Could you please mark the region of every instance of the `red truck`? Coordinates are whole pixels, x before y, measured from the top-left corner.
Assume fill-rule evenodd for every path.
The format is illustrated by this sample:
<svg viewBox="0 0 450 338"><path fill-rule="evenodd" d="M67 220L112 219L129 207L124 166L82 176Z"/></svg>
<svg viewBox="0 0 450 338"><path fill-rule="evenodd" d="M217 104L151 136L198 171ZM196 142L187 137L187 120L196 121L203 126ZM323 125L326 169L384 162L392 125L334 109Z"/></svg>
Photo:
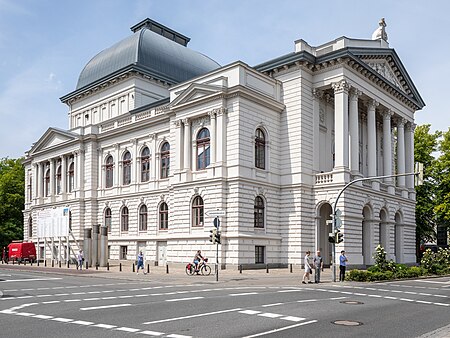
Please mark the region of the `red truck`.
<svg viewBox="0 0 450 338"><path fill-rule="evenodd" d="M34 243L30 242L14 241L8 245L8 260L13 261L17 261L21 262L25 261L34 262L36 261L36 249Z"/></svg>

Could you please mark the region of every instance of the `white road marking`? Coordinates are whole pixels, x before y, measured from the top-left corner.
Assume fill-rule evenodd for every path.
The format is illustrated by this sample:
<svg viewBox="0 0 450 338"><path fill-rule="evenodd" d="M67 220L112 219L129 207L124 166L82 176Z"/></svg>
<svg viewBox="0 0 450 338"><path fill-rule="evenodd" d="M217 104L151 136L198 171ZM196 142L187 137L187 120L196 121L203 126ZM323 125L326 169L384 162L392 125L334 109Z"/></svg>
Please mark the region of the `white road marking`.
<svg viewBox="0 0 450 338"><path fill-rule="evenodd" d="M0 281L0 283L15 282L24 282L41 281L57 280L61 280L63 278L35 278L31 279L26 279L10 280L6 280Z"/></svg>
<svg viewBox="0 0 450 338"><path fill-rule="evenodd" d="M146 330L147 331L142 331L138 333L141 334L155 336L160 336L164 334L164 333L154 331L150 331Z"/></svg>
<svg viewBox="0 0 450 338"><path fill-rule="evenodd" d="M62 300L65 302L81 302L81 299L70 299L68 300Z"/></svg>
<svg viewBox="0 0 450 338"><path fill-rule="evenodd" d="M102 328L108 329L112 329L117 327L116 325L104 324L96 324L92 326Z"/></svg>
<svg viewBox="0 0 450 338"><path fill-rule="evenodd" d="M244 311L239 311L239 313L253 315L253 314L257 314L261 313L261 311L251 310L242 310Z"/></svg>
<svg viewBox="0 0 450 338"><path fill-rule="evenodd" d="M60 303L60 301L45 301L47 302L42 302L42 304L53 304Z"/></svg>
<svg viewBox="0 0 450 338"><path fill-rule="evenodd" d="M308 299L306 300L302 300L296 301L299 303L314 302L318 301L318 299Z"/></svg>
<svg viewBox="0 0 450 338"><path fill-rule="evenodd" d="M83 325L85 326L89 326L95 323L86 321L79 320L74 321L70 322L73 324Z"/></svg>
<svg viewBox="0 0 450 338"><path fill-rule="evenodd" d="M171 338L192 338L192 336L188 336L175 334L171 334L166 337Z"/></svg>
<svg viewBox="0 0 450 338"><path fill-rule="evenodd" d="M280 319L284 320L297 322L305 320L307 318L303 318L291 316L288 316L280 318Z"/></svg>
<svg viewBox="0 0 450 338"><path fill-rule="evenodd" d="M268 331L263 332L256 334L244 337L242 338L251 338L266 335L282 331L297 327L310 324L315 323L318 321L316 320L310 320L312 321L304 322L300 323L285 327Z"/></svg>
<svg viewBox="0 0 450 338"><path fill-rule="evenodd" d="M119 328L115 328L115 330L128 332L132 332L132 333L140 331L140 329L131 328L127 327L117 327Z"/></svg>
<svg viewBox="0 0 450 338"><path fill-rule="evenodd" d="M258 316L270 318L278 318L284 316L280 314L270 313L261 313L256 315Z"/></svg>
<svg viewBox="0 0 450 338"><path fill-rule="evenodd" d="M28 317L35 316L35 314L31 313L22 312L18 312L17 314L16 312L16 315Z"/></svg>
<svg viewBox="0 0 450 338"><path fill-rule="evenodd" d="M101 309L116 308L121 307L125 307L132 306L132 304L112 304L114 305L110 305L100 306L92 307L80 308L81 311L85 311Z"/></svg>
<svg viewBox="0 0 450 338"><path fill-rule="evenodd" d="M233 297L236 296L241 296L252 295L256 295L259 293L255 292L249 292L247 293L242 293L234 294L230 294L228 295Z"/></svg>
<svg viewBox="0 0 450 338"><path fill-rule="evenodd" d="M276 292L281 293L295 292L304 291L302 290L281 290Z"/></svg>
<svg viewBox="0 0 450 338"><path fill-rule="evenodd" d="M58 317L56 318L52 318L51 320L55 321L69 323L67 322L71 322L74 320L72 319Z"/></svg>
<svg viewBox="0 0 450 338"><path fill-rule="evenodd" d="M171 302L182 301L191 300L202 299L205 297L199 296L198 297L194 297L182 298L174 299L164 300L167 302Z"/></svg>
<svg viewBox="0 0 450 338"><path fill-rule="evenodd" d="M261 305L261 307L270 307L275 306L282 305L285 303L275 303L271 304Z"/></svg>
<svg viewBox="0 0 450 338"><path fill-rule="evenodd" d="M242 309L240 308L235 308L233 309L223 310L206 313L203 313L194 315L179 317L170 318L148 322L144 322L143 324L153 324L166 322L180 320L194 318L218 314L230 312L236 312Z"/></svg>
<svg viewBox="0 0 450 338"><path fill-rule="evenodd" d="M426 280L422 280L418 279L420 280L414 280L414 282L430 283L437 284L450 284L450 281L443 281L445 282L437 281Z"/></svg>
<svg viewBox="0 0 450 338"><path fill-rule="evenodd" d="M53 318L53 316L45 315L36 315L33 317L40 319L49 319Z"/></svg>

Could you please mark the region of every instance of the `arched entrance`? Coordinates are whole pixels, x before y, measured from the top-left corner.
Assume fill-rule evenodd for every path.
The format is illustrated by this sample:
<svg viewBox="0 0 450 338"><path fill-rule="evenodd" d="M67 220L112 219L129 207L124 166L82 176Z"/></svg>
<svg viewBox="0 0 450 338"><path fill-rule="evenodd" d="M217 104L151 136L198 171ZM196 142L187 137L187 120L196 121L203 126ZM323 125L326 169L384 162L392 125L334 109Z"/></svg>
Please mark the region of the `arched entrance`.
<svg viewBox="0 0 450 338"><path fill-rule="evenodd" d="M363 214L362 229L362 239L361 241L362 245L363 265L372 265L372 237L371 224L370 220L372 219L372 214L371 210L369 206L364 206L362 214Z"/></svg>
<svg viewBox="0 0 450 338"><path fill-rule="evenodd" d="M388 237L388 216L386 210L382 209L381 208L379 218L380 216L379 231L379 243L385 250L388 255L390 251Z"/></svg>
<svg viewBox="0 0 450 338"><path fill-rule="evenodd" d="M331 220L332 207L329 203L325 203L320 206L318 210L316 238L316 246L317 250L320 250L324 261L324 265L330 265L332 252L332 245L328 241L329 233L333 232L331 223L327 223L327 220Z"/></svg>
<svg viewBox="0 0 450 338"><path fill-rule="evenodd" d="M403 236L402 217L400 213L398 211L395 215L395 219L394 240L394 250L395 260L398 264L403 262L403 246L402 248Z"/></svg>

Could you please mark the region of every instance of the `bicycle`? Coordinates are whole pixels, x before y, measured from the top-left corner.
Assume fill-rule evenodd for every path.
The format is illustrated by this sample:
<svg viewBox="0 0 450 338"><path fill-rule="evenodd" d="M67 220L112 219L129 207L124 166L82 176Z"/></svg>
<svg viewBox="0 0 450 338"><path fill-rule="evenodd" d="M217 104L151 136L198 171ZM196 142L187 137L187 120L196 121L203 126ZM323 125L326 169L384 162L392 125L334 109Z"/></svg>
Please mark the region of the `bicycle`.
<svg viewBox="0 0 450 338"><path fill-rule="evenodd" d="M208 260L206 257L200 264L199 262L197 273L200 272L202 273L200 274L207 276L211 274L211 267L207 264ZM191 263L188 263L186 266L186 274L190 276L194 275L196 272L195 268L195 264Z"/></svg>

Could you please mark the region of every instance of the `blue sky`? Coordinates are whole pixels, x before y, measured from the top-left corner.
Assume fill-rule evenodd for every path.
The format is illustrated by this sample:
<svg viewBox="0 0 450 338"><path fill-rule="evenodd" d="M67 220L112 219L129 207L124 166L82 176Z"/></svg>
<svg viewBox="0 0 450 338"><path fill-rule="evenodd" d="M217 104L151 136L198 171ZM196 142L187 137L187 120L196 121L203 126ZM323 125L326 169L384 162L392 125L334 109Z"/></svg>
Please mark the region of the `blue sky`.
<svg viewBox="0 0 450 338"><path fill-rule="evenodd" d="M377 28L379 19L385 16L390 46L396 50L427 105L423 110L416 113L416 124L431 124L433 130L447 130L450 125L450 112L447 108L447 87L450 76L450 21L448 17L450 1L419 1L413 0L379 1L322 1L318 3L300 0L294 1L228 0L218 1L88 0L67 1L53 0L0 0L0 158L7 157L14 158L22 156L50 126L68 129L68 108L59 101L60 97L74 90L80 71L94 55L131 34L130 27L148 17L161 23L191 38L189 47L205 54L223 65L239 60L254 65L293 51L295 40L302 38L312 45L319 45L341 36L370 39L372 32Z"/></svg>

